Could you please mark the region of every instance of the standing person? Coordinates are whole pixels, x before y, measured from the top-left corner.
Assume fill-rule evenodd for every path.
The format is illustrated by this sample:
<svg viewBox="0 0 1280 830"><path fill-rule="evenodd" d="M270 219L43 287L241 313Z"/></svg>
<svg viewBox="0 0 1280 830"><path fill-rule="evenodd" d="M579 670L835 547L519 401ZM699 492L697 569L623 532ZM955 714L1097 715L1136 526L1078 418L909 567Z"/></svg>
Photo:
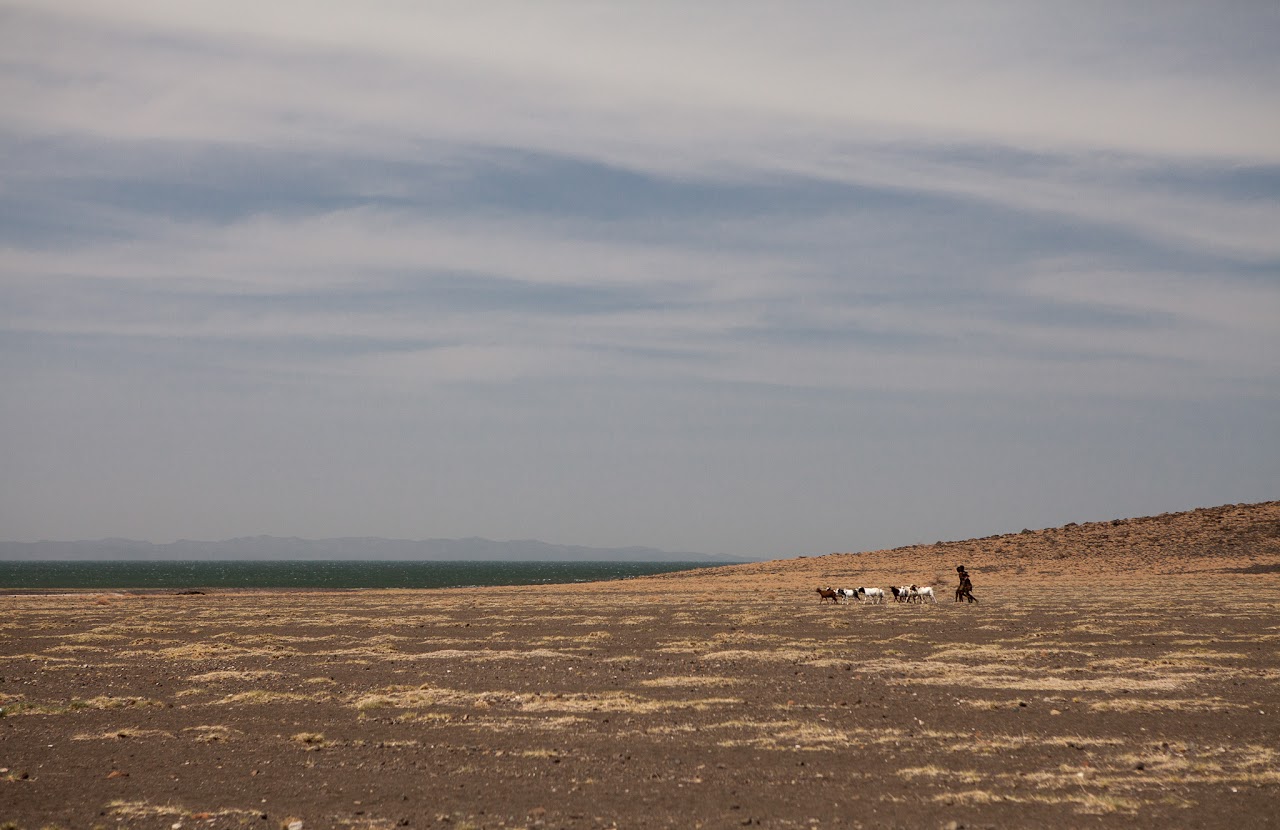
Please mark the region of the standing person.
<svg viewBox="0 0 1280 830"><path fill-rule="evenodd" d="M971 603L976 603L977 599L972 594L972 585L970 576L963 565L958 565L957 570L959 577L959 584L956 590L955 602L959 602L964 599Z"/></svg>

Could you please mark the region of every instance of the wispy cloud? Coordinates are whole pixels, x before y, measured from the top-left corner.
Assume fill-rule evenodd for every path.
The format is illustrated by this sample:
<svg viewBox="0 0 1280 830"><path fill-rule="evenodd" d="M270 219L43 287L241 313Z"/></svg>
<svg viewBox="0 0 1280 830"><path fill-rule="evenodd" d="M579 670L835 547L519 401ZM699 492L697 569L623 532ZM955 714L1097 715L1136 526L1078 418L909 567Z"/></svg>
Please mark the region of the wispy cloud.
<svg viewBox="0 0 1280 830"><path fill-rule="evenodd" d="M174 449L156 437L187 419L201 423L208 449L182 451L228 507L219 532L543 535L553 541L649 544L762 554L896 542L1101 511L1183 507L1187 499L1273 497L1280 470L1275 446L1258 453L1280 395L1280 155L1280 17L1272 10L1003 4L904 10L888 4L641 6L267 3L173 4L130 2L5 3L0 9L0 89L9 116L0 134L0 328L10 470L0 519L18 535L198 535L196 495L113 521L92 481L127 468L127 493L155 495L167 481L151 457ZM987 482L998 507L966 526L949 498L973 459L943 440L980 449L1008 470L1043 456L1077 484L1091 463L1116 482L1038 498L1013 480ZM367 464L384 509L354 509L350 490L315 486L326 464L307 458L308 437L332 447L324 412L342 424L351 448L319 453L344 470ZM1194 480L1166 474L1150 494L1142 463L1206 434L1221 435L1212 472ZM268 478L306 492L261 511L235 495L265 442L289 433ZM110 448L78 453L93 469L77 480L70 454L74 401L84 401ZM395 487L430 486L453 519L419 520ZM447 468L457 492L440 493L414 465L415 447ZM940 519L923 523L893 500L921 488ZM878 519L854 533L845 506L856 493ZM485 477L513 458L526 472L497 486ZM1135 418L1165 425L1134 437L1125 425ZM951 459L928 486L929 457ZM769 482L744 483L755 457ZM245 414L257 401L265 415L260 431ZM633 481L612 484L593 459ZM847 471L874 469L875 487Z"/></svg>

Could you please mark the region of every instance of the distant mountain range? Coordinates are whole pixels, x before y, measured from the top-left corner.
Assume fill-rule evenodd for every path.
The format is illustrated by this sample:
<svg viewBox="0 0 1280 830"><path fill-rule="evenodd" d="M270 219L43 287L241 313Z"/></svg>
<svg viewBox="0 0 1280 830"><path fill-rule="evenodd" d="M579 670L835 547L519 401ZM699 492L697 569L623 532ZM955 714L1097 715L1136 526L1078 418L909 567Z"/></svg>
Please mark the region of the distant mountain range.
<svg viewBox="0 0 1280 830"><path fill-rule="evenodd" d="M453 560L492 561L686 561L716 563L742 562L741 558L715 554L672 552L642 547L600 548L551 544L535 540L495 541L481 538L408 540L362 537L312 540L293 537L254 536L217 541L180 540L162 544L119 538L79 541L0 542L0 560L135 560L152 561L175 560L365 560L430 561Z"/></svg>

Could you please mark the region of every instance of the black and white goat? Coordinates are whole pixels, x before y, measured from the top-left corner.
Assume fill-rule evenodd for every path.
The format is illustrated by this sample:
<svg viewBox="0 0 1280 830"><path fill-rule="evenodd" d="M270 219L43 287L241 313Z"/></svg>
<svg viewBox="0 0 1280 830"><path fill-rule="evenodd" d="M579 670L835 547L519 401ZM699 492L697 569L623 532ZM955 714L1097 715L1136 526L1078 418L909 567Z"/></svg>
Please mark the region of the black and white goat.
<svg viewBox="0 0 1280 830"><path fill-rule="evenodd" d="M886 597L883 589L875 587L863 587L859 586L855 591L860 601L869 601L873 603L883 603Z"/></svg>

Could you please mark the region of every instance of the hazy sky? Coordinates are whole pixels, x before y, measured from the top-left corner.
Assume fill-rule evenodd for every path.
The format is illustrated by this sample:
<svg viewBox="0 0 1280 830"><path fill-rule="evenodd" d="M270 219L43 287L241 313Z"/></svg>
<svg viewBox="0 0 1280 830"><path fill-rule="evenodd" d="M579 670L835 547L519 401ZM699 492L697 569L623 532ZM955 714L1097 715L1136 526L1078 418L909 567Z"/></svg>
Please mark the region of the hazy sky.
<svg viewBox="0 0 1280 830"><path fill-rule="evenodd" d="M213 538L247 535L539 538L561 544L634 545L768 557L864 549L1280 497L1280 7L1272 3L596 3L0 0L0 539Z"/></svg>

